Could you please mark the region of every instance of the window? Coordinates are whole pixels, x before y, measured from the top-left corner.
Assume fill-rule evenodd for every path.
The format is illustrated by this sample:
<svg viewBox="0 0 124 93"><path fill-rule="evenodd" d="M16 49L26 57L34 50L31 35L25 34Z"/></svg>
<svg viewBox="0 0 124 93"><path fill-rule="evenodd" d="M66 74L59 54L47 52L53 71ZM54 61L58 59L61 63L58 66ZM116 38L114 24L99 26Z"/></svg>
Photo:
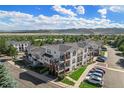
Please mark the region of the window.
<svg viewBox="0 0 124 93"><path fill-rule="evenodd" d="M37 59L34 59L34 61L37 61Z"/></svg>
<svg viewBox="0 0 124 93"><path fill-rule="evenodd" d="M56 54L56 51L54 51L54 54Z"/></svg>
<svg viewBox="0 0 124 93"><path fill-rule="evenodd" d="M33 55L29 54L30 57Z"/></svg>
<svg viewBox="0 0 124 93"><path fill-rule="evenodd" d="M51 50L49 49L47 49L47 53L51 54Z"/></svg>
<svg viewBox="0 0 124 93"><path fill-rule="evenodd" d="M83 61L82 60L82 56L78 57L77 58L77 62Z"/></svg>
<svg viewBox="0 0 124 93"><path fill-rule="evenodd" d="M86 58L86 54L85 53L84 58Z"/></svg>
<svg viewBox="0 0 124 93"><path fill-rule="evenodd" d="M72 63L75 63L75 58L73 58Z"/></svg>
<svg viewBox="0 0 124 93"><path fill-rule="evenodd" d="M70 57L70 52L67 52L66 55L66 59L69 59Z"/></svg>
<svg viewBox="0 0 124 93"><path fill-rule="evenodd" d="M65 64L66 66L70 66L70 60L68 61L66 61Z"/></svg>
<svg viewBox="0 0 124 93"><path fill-rule="evenodd" d="M76 51L73 51L73 56L75 56L76 55Z"/></svg>
<svg viewBox="0 0 124 93"><path fill-rule="evenodd" d="M61 70L64 69L64 63L61 63L59 66L60 71Z"/></svg>
<svg viewBox="0 0 124 93"><path fill-rule="evenodd" d="M87 48L86 47L85 52L87 52Z"/></svg>
<svg viewBox="0 0 124 93"><path fill-rule="evenodd" d="M64 61L64 55L61 55L60 58L61 61Z"/></svg>

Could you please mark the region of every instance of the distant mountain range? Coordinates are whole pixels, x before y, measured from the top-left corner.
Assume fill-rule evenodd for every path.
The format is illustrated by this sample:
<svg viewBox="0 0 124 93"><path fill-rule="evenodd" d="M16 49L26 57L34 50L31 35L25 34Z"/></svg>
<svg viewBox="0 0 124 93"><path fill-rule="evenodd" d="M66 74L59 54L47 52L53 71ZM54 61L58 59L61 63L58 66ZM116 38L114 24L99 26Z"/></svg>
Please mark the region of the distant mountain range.
<svg viewBox="0 0 124 93"><path fill-rule="evenodd" d="M61 29L57 30L24 30L10 31L0 31L0 33L56 33L60 34L64 33L67 34L65 33L76 34L124 34L124 28L102 28L90 29L86 29L83 28L79 29L63 29L59 30Z"/></svg>

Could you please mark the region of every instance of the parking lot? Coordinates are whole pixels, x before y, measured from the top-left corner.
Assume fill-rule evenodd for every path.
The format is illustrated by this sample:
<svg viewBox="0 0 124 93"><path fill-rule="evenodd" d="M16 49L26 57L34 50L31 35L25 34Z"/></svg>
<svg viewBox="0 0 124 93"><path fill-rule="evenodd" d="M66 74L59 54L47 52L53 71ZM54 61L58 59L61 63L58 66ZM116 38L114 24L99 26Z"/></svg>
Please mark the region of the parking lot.
<svg viewBox="0 0 124 93"><path fill-rule="evenodd" d="M109 55L107 63L109 68L113 68L121 70L124 70L124 57L121 56L121 52L120 52L113 48L109 47L108 48L108 53Z"/></svg>
<svg viewBox="0 0 124 93"><path fill-rule="evenodd" d="M104 77L104 83L103 87L106 88L124 88L124 72L116 71L108 69L107 68L106 73Z"/></svg>
<svg viewBox="0 0 124 93"><path fill-rule="evenodd" d="M108 51L108 60L104 63L99 63L98 61L97 66L98 66L102 68L106 69L106 74L104 76L104 83L103 87L106 88L124 88L124 61L123 63L124 59L123 61L124 58L118 54L122 53L113 48L109 47L107 47Z"/></svg>

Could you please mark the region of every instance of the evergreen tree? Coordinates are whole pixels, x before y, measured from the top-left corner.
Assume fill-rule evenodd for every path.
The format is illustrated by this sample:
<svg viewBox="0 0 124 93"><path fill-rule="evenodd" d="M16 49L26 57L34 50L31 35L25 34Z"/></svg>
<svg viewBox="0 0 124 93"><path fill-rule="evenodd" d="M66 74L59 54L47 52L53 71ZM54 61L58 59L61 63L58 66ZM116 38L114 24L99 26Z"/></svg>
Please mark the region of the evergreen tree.
<svg viewBox="0 0 124 93"><path fill-rule="evenodd" d="M10 76L7 70L4 65L0 64L0 87L3 88L12 88L16 87L16 83Z"/></svg>

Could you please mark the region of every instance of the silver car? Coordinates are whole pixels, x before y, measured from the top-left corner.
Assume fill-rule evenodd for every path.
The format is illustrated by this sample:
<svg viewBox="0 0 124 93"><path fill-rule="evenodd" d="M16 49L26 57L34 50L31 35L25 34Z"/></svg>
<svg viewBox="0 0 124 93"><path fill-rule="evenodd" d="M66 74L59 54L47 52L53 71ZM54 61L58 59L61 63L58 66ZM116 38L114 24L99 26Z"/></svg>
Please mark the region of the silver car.
<svg viewBox="0 0 124 93"><path fill-rule="evenodd" d="M91 78L87 80L89 82L94 84L98 84L102 86L103 84L103 80L100 80L95 78Z"/></svg>

